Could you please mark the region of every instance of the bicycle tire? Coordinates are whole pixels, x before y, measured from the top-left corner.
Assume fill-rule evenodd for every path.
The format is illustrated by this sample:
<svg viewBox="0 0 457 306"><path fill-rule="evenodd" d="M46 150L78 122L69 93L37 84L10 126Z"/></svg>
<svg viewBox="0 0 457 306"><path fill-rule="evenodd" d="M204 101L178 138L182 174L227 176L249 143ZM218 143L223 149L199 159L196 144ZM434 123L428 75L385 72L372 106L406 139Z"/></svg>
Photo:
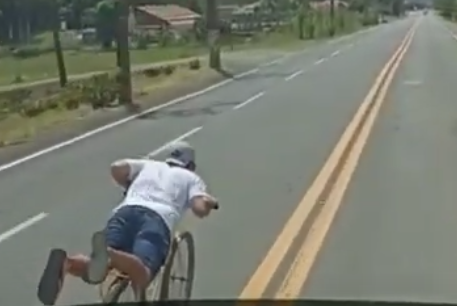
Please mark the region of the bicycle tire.
<svg viewBox="0 0 457 306"><path fill-rule="evenodd" d="M129 285L130 281L127 279L123 277L116 277L112 284L110 286L105 295L103 296L102 301L105 304L113 304L118 302L121 295L122 295Z"/></svg>
<svg viewBox="0 0 457 306"><path fill-rule="evenodd" d="M191 233L186 231L176 235L172 243L169 257L165 266L162 281L160 293L161 298L165 300L169 298L170 288L171 275L174 258L178 251L180 246L184 243L187 245L187 268L186 279L185 296L185 300L189 300L191 298L193 286L195 271L195 244L194 239Z"/></svg>
<svg viewBox="0 0 457 306"><path fill-rule="evenodd" d="M117 277L110 286L110 287L107 292L102 298L102 302L106 304L113 304L117 303L122 295L130 284L130 280L127 279L123 277ZM148 293L144 292L140 294L139 300L133 302L147 302L147 294ZM155 284L155 286L159 285L161 284ZM153 284L154 281L150 283ZM161 298L160 296L159 299Z"/></svg>

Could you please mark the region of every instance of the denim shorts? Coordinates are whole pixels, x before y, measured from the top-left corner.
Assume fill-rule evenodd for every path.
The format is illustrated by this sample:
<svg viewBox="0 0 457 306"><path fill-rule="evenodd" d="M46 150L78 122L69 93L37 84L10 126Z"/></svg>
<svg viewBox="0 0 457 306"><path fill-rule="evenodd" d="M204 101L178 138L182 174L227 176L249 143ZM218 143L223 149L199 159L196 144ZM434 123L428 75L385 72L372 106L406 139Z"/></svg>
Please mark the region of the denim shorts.
<svg viewBox="0 0 457 306"><path fill-rule="evenodd" d="M171 239L170 231L161 216L152 210L145 207L132 205L127 205L118 209L108 221L105 231L108 246L114 249L135 255L150 269L152 275L156 275L166 260L168 255Z"/></svg>

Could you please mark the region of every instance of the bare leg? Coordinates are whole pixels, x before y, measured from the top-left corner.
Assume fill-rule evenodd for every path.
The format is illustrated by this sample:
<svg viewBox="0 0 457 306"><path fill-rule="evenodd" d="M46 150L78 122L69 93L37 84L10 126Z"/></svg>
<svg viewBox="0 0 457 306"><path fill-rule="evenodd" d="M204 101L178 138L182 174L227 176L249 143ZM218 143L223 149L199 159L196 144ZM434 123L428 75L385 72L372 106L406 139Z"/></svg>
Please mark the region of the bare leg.
<svg viewBox="0 0 457 306"><path fill-rule="evenodd" d="M110 257L111 263L113 267L126 274L131 280L133 289L137 293L141 292L147 289L149 283L152 278L149 270L135 255L112 249L113 248L108 248L108 252Z"/></svg>
<svg viewBox="0 0 457 306"><path fill-rule="evenodd" d="M109 267L113 268L127 275L132 282L132 286L137 294L146 289L149 284L151 277L149 270L137 257L131 254L108 247L106 243L104 232L95 232L92 238L92 250L89 263L88 264L87 275L83 278L89 283L94 284L98 284L103 281L106 276Z"/></svg>
<svg viewBox="0 0 457 306"><path fill-rule="evenodd" d="M81 278L85 275L85 271L87 271L88 264L90 260L88 256L81 254L71 256L67 257L65 264L65 272L71 275L76 277Z"/></svg>

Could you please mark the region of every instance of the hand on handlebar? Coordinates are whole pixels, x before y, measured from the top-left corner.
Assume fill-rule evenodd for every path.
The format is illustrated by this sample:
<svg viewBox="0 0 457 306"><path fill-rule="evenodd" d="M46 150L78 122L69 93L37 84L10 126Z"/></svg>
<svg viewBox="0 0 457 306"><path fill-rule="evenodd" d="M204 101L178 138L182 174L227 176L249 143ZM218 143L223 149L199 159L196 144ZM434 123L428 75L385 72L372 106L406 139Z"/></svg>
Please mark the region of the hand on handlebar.
<svg viewBox="0 0 457 306"><path fill-rule="evenodd" d="M210 206L210 209L214 210L218 210L219 208L219 202L215 197L208 195L205 198L206 203Z"/></svg>

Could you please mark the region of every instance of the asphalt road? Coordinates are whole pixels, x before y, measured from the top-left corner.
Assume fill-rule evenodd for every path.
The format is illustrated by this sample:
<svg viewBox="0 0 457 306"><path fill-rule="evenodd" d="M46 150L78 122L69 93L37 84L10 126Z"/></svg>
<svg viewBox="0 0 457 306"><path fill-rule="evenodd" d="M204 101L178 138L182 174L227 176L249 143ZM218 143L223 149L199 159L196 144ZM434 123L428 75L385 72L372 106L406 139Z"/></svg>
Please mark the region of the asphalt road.
<svg viewBox="0 0 457 306"><path fill-rule="evenodd" d="M457 88L455 84L457 77L457 41L443 27L443 23L432 17L426 17L420 24L410 49L398 73L379 117L337 217L332 227L303 296L316 298L357 299L412 301L457 302L455 261L457 257L456 231L457 165L455 158L457 154L457 119L456 106Z"/></svg>
<svg viewBox="0 0 457 306"><path fill-rule="evenodd" d="M457 132L453 103L457 64L451 63L457 44L434 16L410 17L286 57L272 65L261 67L257 72L186 102L124 125L0 173L0 234L43 212L42 219L6 240L0 235L0 301L7 305L38 305L35 295L37 281L49 248L57 246L67 248L70 252L87 251L89 234L102 227L110 211L120 199L119 193L109 179L108 168L111 161L120 157L143 155L196 128L203 127L187 139L197 148L199 171L222 202L222 209L202 223L187 217L184 225L195 233L197 248L197 270L194 298L233 298L237 296L312 181L368 91L376 76L398 46L416 18L422 18L417 34L376 128L339 216L323 249L305 292L310 297L414 297L427 299L450 298L457 295L452 289L457 277L452 268L457 250L453 235L455 230L453 196L457 189L452 185L457 179L451 159L457 149L454 139ZM96 291L76 280L69 280L59 305L97 301ZM253 96L258 98L236 110Z"/></svg>

